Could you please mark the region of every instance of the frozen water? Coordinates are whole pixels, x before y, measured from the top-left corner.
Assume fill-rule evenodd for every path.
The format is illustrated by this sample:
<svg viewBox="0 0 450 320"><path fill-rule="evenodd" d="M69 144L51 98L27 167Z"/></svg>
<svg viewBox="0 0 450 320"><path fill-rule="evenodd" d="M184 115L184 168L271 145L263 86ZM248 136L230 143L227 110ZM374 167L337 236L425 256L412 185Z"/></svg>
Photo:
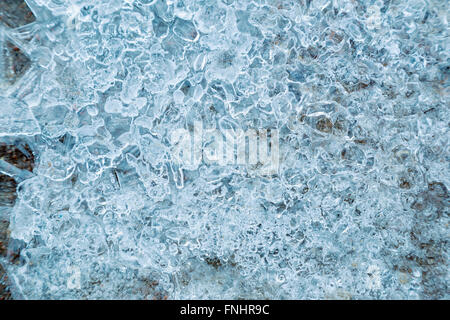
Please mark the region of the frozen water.
<svg viewBox="0 0 450 320"><path fill-rule="evenodd" d="M36 120L28 106L19 100L14 98L2 97L0 95L0 105L2 106L0 110L0 136L23 135L35 135L40 133L40 129Z"/></svg>
<svg viewBox="0 0 450 320"><path fill-rule="evenodd" d="M0 55L0 139L27 139L37 160L32 174L1 160L0 171L17 179L17 203L9 210L11 241L20 258L12 263L6 256L0 260L10 277L13 297L34 299L89 298L161 299L250 298L286 299L327 298L448 299L449 173L449 76L448 1L328 0L313 1L267 0L25 0L37 19L26 26L0 25L0 50L10 43L31 60L31 66L13 83L6 81L2 67L11 65L10 55ZM192 167L175 162L170 137L177 128L195 134L195 121L223 135L253 128L279 132L279 170L273 175L260 174L261 162L253 165L222 165L202 161ZM196 147L207 150L214 145L209 139Z"/></svg>

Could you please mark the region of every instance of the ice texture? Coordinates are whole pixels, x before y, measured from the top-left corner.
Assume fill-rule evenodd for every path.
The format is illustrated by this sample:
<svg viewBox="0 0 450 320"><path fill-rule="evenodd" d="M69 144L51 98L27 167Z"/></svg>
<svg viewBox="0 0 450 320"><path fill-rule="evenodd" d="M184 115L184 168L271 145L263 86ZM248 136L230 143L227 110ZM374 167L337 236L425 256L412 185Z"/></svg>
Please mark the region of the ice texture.
<svg viewBox="0 0 450 320"><path fill-rule="evenodd" d="M28 106L19 100L0 96L0 103L1 107L0 112L0 136L29 135L33 135L40 134L40 129L37 122Z"/></svg>
<svg viewBox="0 0 450 320"><path fill-rule="evenodd" d="M25 138L37 160L31 174L1 160L0 171L18 181L16 205L9 211L10 249L18 254L15 260L0 259L10 279L12 297L31 299L253 299L448 299L449 180L449 1L433 0L25 0L37 19L23 26L0 25L0 50L11 43L31 61L31 66L13 83L7 81L2 70L9 57L0 54L0 138ZM262 175L253 166L223 165L203 162L196 166L182 166L173 159L170 135L177 127L192 131L196 120L223 133L228 128L279 129L281 166L275 175Z"/></svg>

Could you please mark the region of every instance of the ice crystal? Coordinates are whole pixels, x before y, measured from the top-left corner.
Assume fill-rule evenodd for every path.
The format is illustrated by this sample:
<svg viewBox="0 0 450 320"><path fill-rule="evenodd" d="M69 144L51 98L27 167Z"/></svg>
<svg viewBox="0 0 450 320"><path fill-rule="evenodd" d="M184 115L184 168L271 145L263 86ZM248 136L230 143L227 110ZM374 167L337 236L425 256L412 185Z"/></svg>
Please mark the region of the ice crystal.
<svg viewBox="0 0 450 320"><path fill-rule="evenodd" d="M0 22L0 137L28 143L36 159L32 174L1 159L0 172L17 179L16 203L9 211L10 251L18 253L15 259L5 257L0 261L9 275L12 295L18 298L124 298L128 299L265 298L297 299L308 298L448 298L449 112L449 78L448 1L432 0L314 0L25 0L36 21L20 26L9 12ZM220 165L203 161L196 166L183 165L174 160L170 136L177 128L195 134L194 122L221 133L249 128L279 130L279 167L275 175L261 174L257 165ZM11 80L11 52L19 53L30 63ZM205 140L202 148L214 146L214 140ZM0 3L0 13L8 8Z"/></svg>

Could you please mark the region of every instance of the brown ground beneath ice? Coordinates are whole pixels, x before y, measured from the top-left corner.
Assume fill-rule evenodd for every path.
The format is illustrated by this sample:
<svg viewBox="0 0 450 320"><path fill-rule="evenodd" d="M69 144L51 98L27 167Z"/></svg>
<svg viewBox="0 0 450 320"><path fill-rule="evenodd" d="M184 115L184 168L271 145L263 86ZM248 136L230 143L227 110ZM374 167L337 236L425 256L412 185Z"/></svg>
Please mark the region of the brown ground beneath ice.
<svg viewBox="0 0 450 320"><path fill-rule="evenodd" d="M34 157L32 152L28 145L23 145L22 150L16 146L4 143L0 143L0 159L8 162L21 169L25 170L32 171L34 166ZM5 208L14 206L17 197L16 190L17 184L14 178L4 174L0 174L0 210L6 212ZM9 219L3 215L0 215L0 259L8 260L12 257L16 257L14 253L8 252L8 246L10 241L9 232ZM9 288L8 277L2 265L0 263L0 300L7 300L12 298Z"/></svg>

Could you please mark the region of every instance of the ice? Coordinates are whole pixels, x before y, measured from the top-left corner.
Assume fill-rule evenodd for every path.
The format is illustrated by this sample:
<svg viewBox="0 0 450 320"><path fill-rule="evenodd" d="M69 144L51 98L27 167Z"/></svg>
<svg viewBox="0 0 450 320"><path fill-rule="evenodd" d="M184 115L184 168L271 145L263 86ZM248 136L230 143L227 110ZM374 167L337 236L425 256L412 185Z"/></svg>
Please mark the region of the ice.
<svg viewBox="0 0 450 320"><path fill-rule="evenodd" d="M199 34L194 25L191 21L180 19L178 17L174 23L173 30L174 34L178 36L182 39L189 42L194 42L198 40L199 38Z"/></svg>
<svg viewBox="0 0 450 320"><path fill-rule="evenodd" d="M17 198L13 207L0 210L10 221L10 249L17 253L17 262L0 256L0 262L10 278L13 298L42 299L219 299L311 299L315 298L360 299L448 299L448 159L448 1L382 1L150 0L25 0L35 16L35 21L21 26L8 12L6 24L0 26L0 141L18 145L29 144L36 161L32 172L19 168L0 155L0 174L15 178ZM238 134L244 140L269 141L265 146L234 146L231 138ZM213 158L222 153L237 161L223 164ZM267 155L254 162L255 151ZM279 150L278 160L267 154Z"/></svg>
<svg viewBox="0 0 450 320"><path fill-rule="evenodd" d="M0 104L2 107L0 113L0 136L17 136L23 135L27 136L39 134L40 133L40 129L37 122L30 109L26 104L17 99L5 97L0 96Z"/></svg>
<svg viewBox="0 0 450 320"><path fill-rule="evenodd" d="M109 113L121 113L123 109L123 105L121 101L117 99L109 99L109 97L105 104L105 111Z"/></svg>

